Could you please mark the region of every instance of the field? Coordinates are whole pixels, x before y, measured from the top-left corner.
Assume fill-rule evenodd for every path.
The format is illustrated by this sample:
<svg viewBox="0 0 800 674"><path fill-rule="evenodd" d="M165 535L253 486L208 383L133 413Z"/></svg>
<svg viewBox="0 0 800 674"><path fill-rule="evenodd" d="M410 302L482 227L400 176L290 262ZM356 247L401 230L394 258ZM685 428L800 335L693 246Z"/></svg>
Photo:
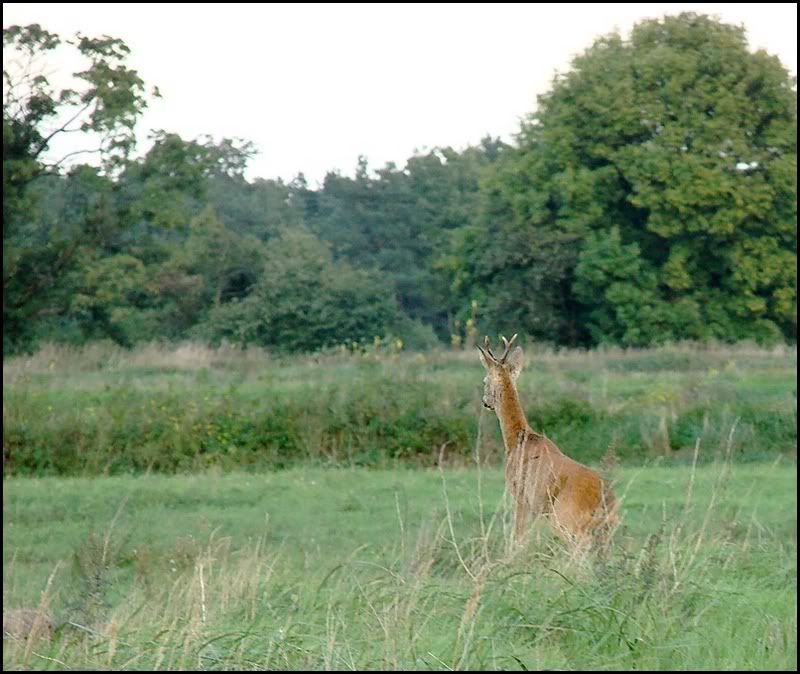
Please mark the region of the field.
<svg viewBox="0 0 800 674"><path fill-rule="evenodd" d="M39 619L30 638L6 638L3 669L796 669L796 350L675 346L643 352L557 352L529 349L529 364L521 379L521 395L530 419L572 455L605 471L622 500L623 522L608 553L577 557L541 522L522 549L509 548L496 419L476 405L483 372L472 354L397 355L379 350L274 361L260 352L233 353L200 349L120 351L105 346L75 351L56 349L4 363L4 610L28 606L53 619ZM220 440L193 424L210 417ZM305 415L277 427L278 412Z"/></svg>
<svg viewBox="0 0 800 674"><path fill-rule="evenodd" d="M479 426L483 409L479 402L483 376L476 351L398 354L380 345L358 352L276 359L259 350L211 349L190 345L169 349L147 346L132 352L101 344L78 349L48 348L31 357L4 361L4 471L6 475L88 475L194 472L208 468L258 470L308 464L349 466L435 465L442 452L452 462L471 461L479 431L483 458L496 462L503 459L497 420ZM583 462L598 462L611 446L619 460L638 463L655 457L691 462L698 437L702 446L698 459L704 463L730 450L737 461L763 460L796 453L796 348L780 347L770 350L747 346L702 348L686 345L650 350L555 351L526 345L527 364L520 379L520 395L531 424Z"/></svg>

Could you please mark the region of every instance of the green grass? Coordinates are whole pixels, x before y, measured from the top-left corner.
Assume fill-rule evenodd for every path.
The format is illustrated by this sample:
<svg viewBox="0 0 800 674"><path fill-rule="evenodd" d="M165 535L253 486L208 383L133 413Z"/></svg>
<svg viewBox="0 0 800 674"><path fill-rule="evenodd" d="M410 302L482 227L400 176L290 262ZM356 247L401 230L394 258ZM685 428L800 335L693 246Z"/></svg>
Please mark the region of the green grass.
<svg viewBox="0 0 800 674"><path fill-rule="evenodd" d="M300 467L264 474L215 472L180 476L153 475L94 478L10 478L4 484L4 607L47 606L59 627L53 640L5 640L4 669L662 669L796 669L796 464L780 458L771 463L712 462L698 467L661 464L615 468L616 491L623 499L623 523L607 556L575 558L542 522L534 526L530 543L520 551L509 550L502 473L498 468L388 469Z"/></svg>
<svg viewBox="0 0 800 674"><path fill-rule="evenodd" d="M325 354L278 359L258 350L209 349L199 346L143 347L131 352L101 344L81 348L47 347L36 355L4 361L4 473L32 475L90 475L153 472L175 473L219 467L224 470L263 470L314 462L320 465L434 465L443 444L450 456L468 460L478 429L482 368L473 352ZM732 451L737 458L753 461L796 453L796 351L795 347L701 346L688 344L647 350L554 351L526 345L527 364L520 380L520 394L531 423L581 462L598 461L611 445L622 462L637 463L657 457L689 461L697 438L703 442L702 462L726 452L731 429L735 426ZM485 455L498 461L503 457L497 423L485 426Z"/></svg>
<svg viewBox="0 0 800 674"><path fill-rule="evenodd" d="M576 459L597 466L611 448L619 462L606 466L622 504L623 523L607 553L577 557L539 521L524 548L510 548L498 420L479 405L483 372L473 352L329 354L277 359L262 351L152 346L129 351L97 343L80 349L49 347L32 356L4 361L4 609L39 608L55 620L53 638L10 636L4 640L3 669L521 669L796 670L796 348L682 345L646 350L553 351L529 344L519 390L530 422Z"/></svg>

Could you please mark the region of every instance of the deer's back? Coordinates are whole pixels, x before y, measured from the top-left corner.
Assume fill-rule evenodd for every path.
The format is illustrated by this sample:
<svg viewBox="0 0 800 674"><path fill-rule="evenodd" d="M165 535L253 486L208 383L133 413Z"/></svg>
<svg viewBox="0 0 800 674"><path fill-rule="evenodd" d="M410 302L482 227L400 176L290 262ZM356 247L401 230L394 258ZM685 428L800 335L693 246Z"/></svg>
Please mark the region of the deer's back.
<svg viewBox="0 0 800 674"><path fill-rule="evenodd" d="M544 436L531 431L524 442L508 457L506 465L506 481L513 496L528 503L530 509L539 513L550 511L557 499L569 499L576 508L590 512L595 510L603 503L605 486L602 479L597 472L567 456L554 443Z"/></svg>

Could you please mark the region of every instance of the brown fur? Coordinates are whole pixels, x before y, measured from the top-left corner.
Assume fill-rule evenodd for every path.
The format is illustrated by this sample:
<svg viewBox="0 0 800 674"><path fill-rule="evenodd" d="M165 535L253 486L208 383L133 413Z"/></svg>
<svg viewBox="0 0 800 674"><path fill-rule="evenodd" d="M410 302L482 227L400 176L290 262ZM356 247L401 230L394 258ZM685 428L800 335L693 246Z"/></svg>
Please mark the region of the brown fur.
<svg viewBox="0 0 800 674"><path fill-rule="evenodd" d="M3 610L3 634L17 639L40 638L50 639L54 630L54 621L48 612L36 608L15 608Z"/></svg>
<svg viewBox="0 0 800 674"><path fill-rule="evenodd" d="M509 354L512 341L503 340L506 346L504 354L498 359L491 351L487 337L484 350L479 347L482 361L487 371L483 401L486 407L495 411L500 422L506 453L505 479L514 507L514 541L520 541L525 531L526 518L547 515L555 529L564 537L580 543L588 543L593 535L604 533L617 522L617 504L612 492L598 473L565 455L552 441L530 428L522 409L516 387L516 380L522 369L523 353L519 347Z"/></svg>

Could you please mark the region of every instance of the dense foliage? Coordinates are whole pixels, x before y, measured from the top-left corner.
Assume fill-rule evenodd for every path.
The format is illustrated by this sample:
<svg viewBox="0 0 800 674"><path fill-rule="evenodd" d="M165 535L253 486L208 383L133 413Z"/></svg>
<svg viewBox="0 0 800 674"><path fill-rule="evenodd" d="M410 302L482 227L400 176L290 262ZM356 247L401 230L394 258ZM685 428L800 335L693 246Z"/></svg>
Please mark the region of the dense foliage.
<svg viewBox="0 0 800 674"><path fill-rule="evenodd" d="M4 28L3 199L4 267L4 354L32 350L43 340L79 344L102 337L127 346L146 340L197 338L303 351L391 336L413 349L472 338L477 332L522 332L538 340L567 345L615 344L641 346L683 339L771 342L796 339L796 84L775 56L748 50L744 30L694 13L641 22L626 41L616 34L601 38L559 75L510 146L491 136L466 149L438 148L374 171L362 157L353 178L330 172L316 189L300 175L293 182L243 177L254 146L236 138L186 140L168 131L154 132L151 150L134 158L132 129L148 102L143 81L126 64L129 49L119 40L78 37L68 42L36 25ZM55 89L36 64L53 49L76 49L88 62L73 88ZM73 132L85 137L85 150L101 157L97 167L46 158L54 137Z"/></svg>
<svg viewBox="0 0 800 674"><path fill-rule="evenodd" d="M473 461L477 441L483 461L498 463L505 457L498 422L478 404L483 374L476 355L441 349L421 354L397 352L393 344L373 344L357 352L298 355L275 354L258 348L144 345L132 349L96 342L81 347L49 346L33 355L8 357L4 369L4 470L7 475L66 475L195 472L209 468L266 470L309 462L330 465L433 465L443 459L456 464ZM690 461L699 441L702 461L725 455L738 461L771 460L796 453L796 348L784 346L765 348L743 344L728 346L673 345L647 349L548 350L526 347L527 366L518 383L528 422L577 460L597 465L609 450L622 462L637 463L655 459Z"/></svg>

